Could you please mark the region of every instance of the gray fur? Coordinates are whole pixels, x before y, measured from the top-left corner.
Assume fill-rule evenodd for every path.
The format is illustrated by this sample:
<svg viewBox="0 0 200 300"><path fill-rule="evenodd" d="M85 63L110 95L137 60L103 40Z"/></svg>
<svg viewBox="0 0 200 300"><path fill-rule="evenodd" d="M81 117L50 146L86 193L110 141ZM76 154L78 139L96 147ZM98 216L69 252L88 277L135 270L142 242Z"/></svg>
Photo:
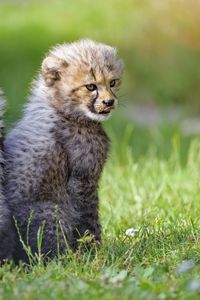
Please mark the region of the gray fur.
<svg viewBox="0 0 200 300"><path fill-rule="evenodd" d="M14 243L14 229L12 225L10 213L6 203L3 191L3 176L4 162L2 149L3 139L3 123L4 107L5 101L1 91L0 92L0 263L11 255L13 249Z"/></svg>
<svg viewBox="0 0 200 300"><path fill-rule="evenodd" d="M5 195L13 215L17 221L20 232L24 241L26 241L26 233L28 220L32 211L33 215L31 221L28 241L33 253L37 252L36 233L44 220L45 224L42 245L42 253L51 258L57 254L57 241L58 237L60 253L64 253L67 248L65 242L66 237L69 247L77 248L77 239L87 232L91 233L96 241L101 242L101 229L98 210L99 203L98 198L98 182L109 151L109 140L102 127L98 121L88 117L79 107L83 107L83 102L79 103L74 91L69 86L65 101L60 95L61 83L58 82L58 76L51 76L50 84L41 74L36 81L22 119L6 138L4 146L6 164L5 183ZM27 260L26 255L18 238L13 256L15 261ZM59 223L64 233L59 229L59 237L57 230L56 210L58 211ZM115 52L110 46L109 51L113 64ZM98 62L98 55L96 61L93 53L94 72ZM54 105L55 97L58 104Z"/></svg>

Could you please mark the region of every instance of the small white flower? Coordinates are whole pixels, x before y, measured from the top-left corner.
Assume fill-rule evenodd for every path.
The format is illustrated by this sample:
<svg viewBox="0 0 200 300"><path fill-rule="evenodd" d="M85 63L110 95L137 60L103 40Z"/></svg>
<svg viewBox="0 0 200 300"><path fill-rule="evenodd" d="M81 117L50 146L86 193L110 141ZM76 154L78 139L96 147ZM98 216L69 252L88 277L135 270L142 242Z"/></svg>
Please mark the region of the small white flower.
<svg viewBox="0 0 200 300"><path fill-rule="evenodd" d="M131 228L127 229L125 233L127 237L128 236L134 237L136 234L137 236L137 234L139 231L139 229L135 228Z"/></svg>
<svg viewBox="0 0 200 300"><path fill-rule="evenodd" d="M195 291L200 290L200 280L198 279L193 279L189 282L188 287L188 289L192 291Z"/></svg>
<svg viewBox="0 0 200 300"><path fill-rule="evenodd" d="M186 261L182 261L176 268L176 271L179 273L183 273L188 271L194 267L195 265L195 261L191 260L184 260Z"/></svg>

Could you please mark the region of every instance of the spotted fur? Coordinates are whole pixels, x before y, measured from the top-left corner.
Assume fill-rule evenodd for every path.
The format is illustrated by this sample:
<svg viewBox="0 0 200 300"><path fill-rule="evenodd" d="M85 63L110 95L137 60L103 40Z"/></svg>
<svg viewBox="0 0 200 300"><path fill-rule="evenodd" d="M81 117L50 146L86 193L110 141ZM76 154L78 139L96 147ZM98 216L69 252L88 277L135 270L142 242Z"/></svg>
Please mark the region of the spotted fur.
<svg viewBox="0 0 200 300"><path fill-rule="evenodd" d="M42 246L42 253L52 258L58 253L58 239L60 254L67 250L65 238L71 248L77 248L77 240L87 232L93 235L96 241L101 241L101 229L98 210L99 203L98 196L98 182L109 151L109 140L99 121L106 119L117 104L116 93L119 88L122 71L122 63L116 58L116 50L111 47L88 40L84 40L69 44L58 45L48 53L42 64L41 71L33 86L30 98L25 110L23 118L8 135L4 144L5 157L6 161L5 192L11 211L17 222L23 240L27 241L33 253L37 252L37 232L43 221L45 222ZM14 253L15 261L28 259L18 238ZM94 84L97 88L93 91L87 90L89 84ZM114 99L112 107L107 107L106 100ZM27 240L27 225L31 212L29 235ZM115 79L115 87L111 88L109 83Z"/></svg>

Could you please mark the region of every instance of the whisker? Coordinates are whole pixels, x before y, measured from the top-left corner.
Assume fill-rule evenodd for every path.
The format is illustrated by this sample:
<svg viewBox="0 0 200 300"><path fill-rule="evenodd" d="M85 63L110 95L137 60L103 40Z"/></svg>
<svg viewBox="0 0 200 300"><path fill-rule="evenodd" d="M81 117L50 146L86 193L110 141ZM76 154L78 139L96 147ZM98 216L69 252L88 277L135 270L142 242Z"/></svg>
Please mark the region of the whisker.
<svg viewBox="0 0 200 300"><path fill-rule="evenodd" d="M130 100L121 98L122 99L118 99L118 104L126 104L124 103L129 104L130 102Z"/></svg>
<svg viewBox="0 0 200 300"><path fill-rule="evenodd" d="M122 94L118 95L118 98L125 97L131 97L131 94L129 94L125 93L127 94Z"/></svg>
<svg viewBox="0 0 200 300"><path fill-rule="evenodd" d="M118 104L118 108L119 107L127 108L129 106L125 103L123 103L119 102Z"/></svg>

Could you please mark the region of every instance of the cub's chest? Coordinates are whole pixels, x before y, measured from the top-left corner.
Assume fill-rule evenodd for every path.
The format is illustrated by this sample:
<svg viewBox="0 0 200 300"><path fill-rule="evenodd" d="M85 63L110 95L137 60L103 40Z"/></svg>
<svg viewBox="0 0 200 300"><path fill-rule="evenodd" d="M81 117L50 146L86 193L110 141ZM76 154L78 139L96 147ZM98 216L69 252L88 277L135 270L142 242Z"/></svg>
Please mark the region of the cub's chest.
<svg viewBox="0 0 200 300"><path fill-rule="evenodd" d="M69 162L70 168L74 174L85 177L90 176L98 177L102 170L103 166L108 154L109 146L109 140L104 132L95 132L79 130L72 135L68 144L68 148Z"/></svg>

